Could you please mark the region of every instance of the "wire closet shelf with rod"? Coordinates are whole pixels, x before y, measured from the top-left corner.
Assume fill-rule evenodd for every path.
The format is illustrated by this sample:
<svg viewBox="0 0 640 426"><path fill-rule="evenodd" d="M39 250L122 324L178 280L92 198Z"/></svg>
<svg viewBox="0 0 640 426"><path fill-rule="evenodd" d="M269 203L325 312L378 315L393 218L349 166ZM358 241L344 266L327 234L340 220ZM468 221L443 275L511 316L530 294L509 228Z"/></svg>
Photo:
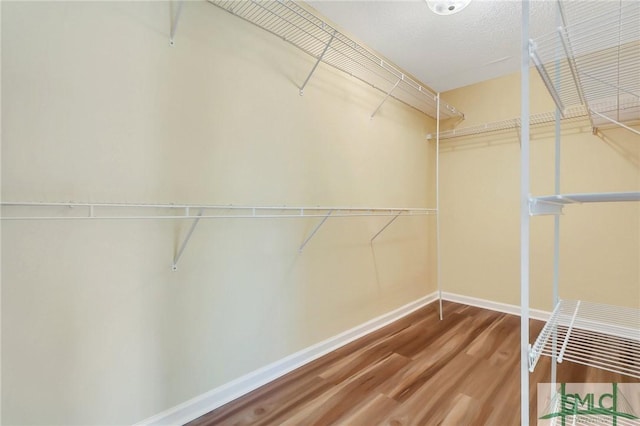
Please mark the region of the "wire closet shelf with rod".
<svg viewBox="0 0 640 426"><path fill-rule="evenodd" d="M640 2L623 0L618 2L589 2L557 1L557 14L560 24L554 32L532 39L528 39L530 2L523 9L522 119L528 130L523 134L521 160L521 255L522 365L521 384L522 424L528 424L529 372L533 372L541 355L552 357L551 382L556 382L556 363L568 361L640 379L640 309L636 307L618 306L601 303L597 300L563 300L558 296L559 216L567 205L593 203L619 203L640 202L640 192L602 192L567 194L560 191L559 164L556 159L555 193L551 195L530 196L529 146L529 125L536 124L528 120L528 86L529 60L540 76L557 108L556 121L558 130L560 120L575 115L576 108L581 108L595 134L604 126L624 129L629 138L640 139ZM555 215L554 260L555 271L553 280L554 308L552 314L533 343L529 344L529 217L541 215ZM560 151L560 130L556 134L556 154Z"/></svg>
<svg viewBox="0 0 640 426"><path fill-rule="evenodd" d="M313 57L316 61L305 80L300 82L299 91L302 96L319 62L333 67L373 87L381 92L381 100L377 107L372 105L371 119L375 116L388 98L393 98L412 107L433 118L447 119L452 118L464 118L463 114L454 107L439 100L439 96L430 89L381 56L362 45L336 28L321 17L313 13L301 4L290 0L207 0L212 4L275 35Z"/></svg>
<svg viewBox="0 0 640 426"><path fill-rule="evenodd" d="M562 122L580 122L587 118L594 133L603 127L618 126L640 136L640 131L630 125L640 122L640 57L640 13L637 1L623 0L619 2L609 1L580 2L576 1L560 2L558 8L562 24L553 31L528 40L527 54L559 111ZM509 119L444 130L439 133L440 140L473 136L486 133L519 130L522 125L521 116ZM529 123L532 128L545 127L553 124L556 119L554 111L529 115ZM436 138L432 133L428 138Z"/></svg>
<svg viewBox="0 0 640 426"><path fill-rule="evenodd" d="M119 221L126 220L190 220L192 224L176 250L171 267L176 272L178 264L200 220L221 219L292 219L315 218L318 222L302 242L298 249L300 254L329 218L360 217L385 217L390 218L370 240L371 244L392 223L401 216L424 216L437 214L437 209L430 208L322 206L290 206L185 204L116 203L66 202L8 202L1 202L2 210L1 219L5 221L30 221L34 220L57 221L69 220L76 221L99 220Z"/></svg>
<svg viewBox="0 0 640 426"><path fill-rule="evenodd" d="M320 63L333 67L365 83L382 92L379 103L371 115L371 119L391 97L435 119L438 132L441 119L464 119L464 114L442 100L439 95L395 65L349 37L301 4L288 0L249 0L243 1L207 0L213 5L268 32L310 55L315 61L306 78L298 88L301 96ZM438 230L439 170L439 139L435 137L435 178L436 204L433 208L393 206L389 207L369 206L283 205L254 205L124 202L58 201L2 201L0 218L4 221L92 221L99 220L114 221L137 220L190 221L191 225L176 243L171 268L174 272L201 220L299 219L304 218L316 219L315 225L302 239L297 251L301 253L327 221L348 217L385 217L377 231L370 236L370 245L395 221L410 216L435 216ZM174 42L178 22L183 4L181 0L172 18L170 45L180 49ZM439 274L437 280L440 305L440 317L442 320L442 303ZM436 255L439 263L439 250Z"/></svg>

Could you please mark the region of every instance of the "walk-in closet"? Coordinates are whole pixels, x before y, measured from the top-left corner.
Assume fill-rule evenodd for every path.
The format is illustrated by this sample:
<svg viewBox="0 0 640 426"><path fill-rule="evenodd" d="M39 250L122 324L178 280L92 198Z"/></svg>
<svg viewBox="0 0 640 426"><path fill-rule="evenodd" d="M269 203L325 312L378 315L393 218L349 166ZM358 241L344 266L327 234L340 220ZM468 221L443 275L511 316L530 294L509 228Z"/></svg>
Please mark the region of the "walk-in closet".
<svg viewBox="0 0 640 426"><path fill-rule="evenodd" d="M0 1L1 60L1 290L0 425L467 425L640 424L640 2L635 0L539 0L293 1L289 0L35 1Z"/></svg>

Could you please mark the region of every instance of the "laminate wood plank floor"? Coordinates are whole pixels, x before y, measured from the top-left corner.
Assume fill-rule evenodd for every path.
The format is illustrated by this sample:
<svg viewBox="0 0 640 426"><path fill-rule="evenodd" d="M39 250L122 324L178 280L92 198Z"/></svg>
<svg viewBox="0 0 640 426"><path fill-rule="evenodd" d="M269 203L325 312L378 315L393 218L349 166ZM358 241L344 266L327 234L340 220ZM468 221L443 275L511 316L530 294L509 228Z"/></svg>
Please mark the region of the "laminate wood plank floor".
<svg viewBox="0 0 640 426"><path fill-rule="evenodd" d="M506 426L520 424L520 319L516 316L450 302L443 302L444 321L438 318L437 304L433 303L401 319L336 350L266 385L191 422L190 426L229 425L448 425L485 425ZM558 382L640 382L640 380L564 361L558 368ZM536 425L537 384L550 381L550 359L543 356L530 377L530 424ZM541 321L531 321L531 342L544 325Z"/></svg>

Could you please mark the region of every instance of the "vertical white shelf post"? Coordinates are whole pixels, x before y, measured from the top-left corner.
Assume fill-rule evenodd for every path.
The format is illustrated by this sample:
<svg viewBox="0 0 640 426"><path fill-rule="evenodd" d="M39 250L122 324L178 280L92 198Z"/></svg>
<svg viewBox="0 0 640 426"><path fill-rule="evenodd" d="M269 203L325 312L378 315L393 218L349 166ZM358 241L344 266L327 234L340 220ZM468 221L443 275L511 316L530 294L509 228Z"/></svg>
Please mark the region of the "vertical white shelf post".
<svg viewBox="0 0 640 426"><path fill-rule="evenodd" d="M437 110L436 117L436 174L436 276L439 305L439 317L441 321L443 319L442 298L441 278L440 257L440 209L439 202L440 198L439 193L439 153L440 131L440 92L436 96L436 106Z"/></svg>
<svg viewBox="0 0 640 426"><path fill-rule="evenodd" d="M554 250L552 292L552 305L555 309L559 302L559 267L560 245L560 215L554 215ZM555 117L555 147L554 168L555 172L554 181L554 193L559 196L561 188L561 121L563 112L556 106ZM551 397L555 399L557 376L557 341L558 337L557 328L554 327L552 335L552 345L550 381L553 384L551 390L552 394ZM556 47L555 70L555 76L554 87L558 90L562 89L561 70L561 63L563 56L563 49ZM556 5L556 27L560 27L564 25L564 21L562 15L561 7L558 2Z"/></svg>
<svg viewBox="0 0 640 426"><path fill-rule="evenodd" d="M521 219L520 237L521 241L521 257L520 261L521 275L521 401L521 426L529 426L529 372L528 368L530 348L529 341L529 255L530 227L529 204L530 176L529 149L530 137L529 120L529 60L530 56L529 47L529 11L530 7L529 0L522 0L521 78L521 195L521 207L520 211Z"/></svg>
<svg viewBox="0 0 640 426"><path fill-rule="evenodd" d="M560 215L554 215L554 257L553 261L552 304L553 307L557 306L559 301L559 267L560 245ZM561 147L560 141L561 123L560 125L561 116L560 111L556 109L555 140L555 194L560 195L560 177ZM557 330L554 329L552 337L551 383L555 384L557 380L557 367L556 363L557 355ZM551 390L555 393L555 385Z"/></svg>

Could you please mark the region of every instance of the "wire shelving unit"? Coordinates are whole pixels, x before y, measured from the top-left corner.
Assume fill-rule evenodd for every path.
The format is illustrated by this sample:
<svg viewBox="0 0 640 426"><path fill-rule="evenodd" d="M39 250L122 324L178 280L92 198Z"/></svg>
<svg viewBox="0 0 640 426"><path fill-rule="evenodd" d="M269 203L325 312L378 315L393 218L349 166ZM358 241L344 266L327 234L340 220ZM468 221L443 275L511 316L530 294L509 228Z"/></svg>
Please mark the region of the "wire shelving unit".
<svg viewBox="0 0 640 426"><path fill-rule="evenodd" d="M322 62L346 73L380 90L384 95L380 103L371 114L372 118L388 98L392 97L434 118L446 119L456 117L460 118L465 116L454 107L441 101L438 109L437 94L423 84L415 80L393 64L369 50L302 6L290 0L209 0L209 2L285 40L315 58L316 62L306 79L299 88L301 96L318 63Z"/></svg>
<svg viewBox="0 0 640 426"><path fill-rule="evenodd" d="M55 202L1 202L3 209L14 208L20 210L12 216L2 215L1 220L78 220L101 219L105 220L128 219L138 220L153 219L210 219L233 218L293 218L324 217L331 212L331 217L367 216L426 215L435 213L436 209L422 208L398 208L327 206L254 206L232 205L189 204L110 203ZM44 213L31 213L38 210Z"/></svg>
<svg viewBox="0 0 640 426"><path fill-rule="evenodd" d="M557 356L557 362L561 363L565 360L633 377L640 378L640 322L640 310L577 300L561 300L556 306L551 316L529 352L529 371L532 373L541 355Z"/></svg>
<svg viewBox="0 0 640 426"><path fill-rule="evenodd" d="M608 305L586 301L558 300L553 313L529 351L529 371L533 372L540 356L544 355L552 357L559 363L565 360L630 376L640 378L640 309ZM529 216L563 214L563 206L571 204L626 202L640 202L640 192L611 192L607 193L590 193L560 194L529 198ZM554 253L557 261L558 252Z"/></svg>
<svg viewBox="0 0 640 426"><path fill-rule="evenodd" d="M294 1L286 0L207 0L212 4L282 39L312 56L316 61L305 80L298 88L301 96L318 66L322 62L350 75L382 92L381 101L371 114L372 118L390 97L395 99L435 119L438 130L441 119L464 118L464 114L449 104L442 102L440 96L393 64L352 39L335 28L323 19ZM71 220L78 221L109 220L191 220L192 224L175 255L172 266L174 270L198 223L204 219L279 219L318 218L318 223L298 248L301 253L304 248L329 218L378 216L390 218L370 239L370 244L399 217L435 215L437 219L438 208L358 207L332 206L256 206L192 204L104 203L90 202L35 202L9 201L0 203L2 209L1 220L12 221L44 220L51 221ZM174 47L176 31L183 4L182 0L171 14L170 45ZM436 137L436 205L438 197L438 164L439 142Z"/></svg>
<svg viewBox="0 0 640 426"><path fill-rule="evenodd" d="M590 2L558 1L558 22L562 23L556 31L533 40L529 39L529 1L523 2L522 73L522 95L521 216L521 424L529 425L529 372L533 372L540 356L545 355L553 358L551 365L551 382L557 381L556 365L566 360L633 377L640 378L640 308L608 305L588 300L560 300L559 295L559 218L566 204L625 202L640 202L640 192L626 192L563 194L560 190L560 131L556 131L555 195L530 197L530 148L529 131L535 120L529 121L528 107L529 89L529 58L535 66L557 107L556 130L560 125L560 114L564 118L571 117L576 107L581 107L595 132L599 126L613 124L640 136L636 125L640 123L640 2L624 0L613 2ZM529 345L529 290L530 216L554 214L554 244L553 313L534 343Z"/></svg>
<svg viewBox="0 0 640 426"><path fill-rule="evenodd" d="M586 301L559 300L550 318L529 351L529 371L532 373L541 355L553 357L560 363L565 360L630 376L640 378L640 309L608 305ZM563 213L563 206L571 204L625 202L640 202L640 192L613 192L609 193L591 193L561 194L529 198L529 215L558 215Z"/></svg>
<svg viewBox="0 0 640 426"><path fill-rule="evenodd" d="M392 223L401 216L414 216L437 215L437 209L429 208L397 208L326 206L252 206L230 205L188 204L105 203L73 202L1 202L2 211L1 220L10 221L23 221L38 220L57 221L72 220L76 221L99 220L192 220L192 224L175 254L172 264L172 270L176 272L178 263L188 243L200 220L205 219L274 219L319 218L319 222L299 246L298 251L302 252L305 247L329 218L356 217L392 217L370 240L370 244Z"/></svg>
<svg viewBox="0 0 640 426"><path fill-rule="evenodd" d="M440 133L440 139L444 140L462 137L474 136L482 134L512 130L518 130L521 126L521 120L519 117L510 119L503 120L485 123L473 126L469 126L442 131ZM553 123L555 122L555 112L546 112L544 113L534 114L530 116L530 122L532 126L540 126ZM565 115L565 120L586 118L587 113L584 107L580 106L575 106L568 109ZM428 134L426 139L434 139L436 134Z"/></svg>
<svg viewBox="0 0 640 426"><path fill-rule="evenodd" d="M593 128L610 123L616 124L640 120L640 71L638 67L640 60L640 1L623 0L618 2L558 2L563 25L555 31L530 41L530 56L537 70L560 111L564 114L570 108L576 105L583 105L588 112ZM639 134L637 130L628 128Z"/></svg>
<svg viewBox="0 0 640 426"><path fill-rule="evenodd" d="M485 123L477 125L457 128L441 131L439 137L443 140L474 136L483 134L513 130L518 130L521 126L521 117ZM626 100L624 104L605 101L595 102L592 107L593 110L598 111L602 114L615 115L622 121L616 124L603 119L601 119L599 126L619 126L622 122L627 122L631 124L636 121L640 124L640 115L636 116L637 111L640 111L640 99L632 100ZM584 105L576 105L565 108L562 117L562 123L579 121L589 119L590 115L589 110ZM529 115L530 126L535 127L541 127L551 125L555 123L555 112L551 111L549 112L540 113ZM427 134L427 140L435 139L435 134Z"/></svg>

